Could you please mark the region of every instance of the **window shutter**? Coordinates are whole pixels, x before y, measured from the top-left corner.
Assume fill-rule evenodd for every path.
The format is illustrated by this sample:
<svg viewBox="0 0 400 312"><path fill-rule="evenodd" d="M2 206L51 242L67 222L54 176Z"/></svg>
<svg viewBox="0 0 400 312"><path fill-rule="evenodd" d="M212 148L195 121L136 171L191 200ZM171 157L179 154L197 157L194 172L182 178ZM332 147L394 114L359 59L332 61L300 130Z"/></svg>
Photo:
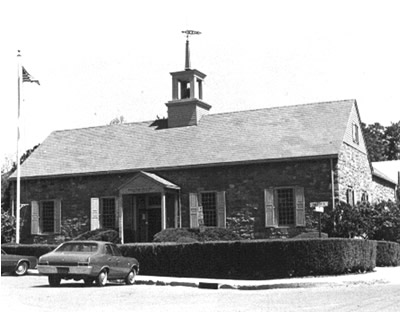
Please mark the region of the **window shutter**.
<svg viewBox="0 0 400 312"><path fill-rule="evenodd" d="M61 200L55 200L54 205L55 205L54 209L54 232L57 233L61 233Z"/></svg>
<svg viewBox="0 0 400 312"><path fill-rule="evenodd" d="M189 193L189 199L190 217L190 228L199 227L198 220L198 194L196 193Z"/></svg>
<svg viewBox="0 0 400 312"><path fill-rule="evenodd" d="M226 228L226 208L225 195L225 191L220 191L222 192L217 192L217 227Z"/></svg>
<svg viewBox="0 0 400 312"><path fill-rule="evenodd" d="M31 204L31 234L38 234L40 233L39 226L39 202L37 201L32 201Z"/></svg>
<svg viewBox="0 0 400 312"><path fill-rule="evenodd" d="M296 226L305 226L305 205L304 192L304 188L302 187L296 187L295 189L296 209Z"/></svg>
<svg viewBox="0 0 400 312"><path fill-rule="evenodd" d="M277 218L277 212L276 208L274 204L274 190L273 188L269 188L264 190L264 194L265 214L265 226L268 227L275 227L278 225Z"/></svg>
<svg viewBox="0 0 400 312"><path fill-rule="evenodd" d="M91 198L91 230L94 230L100 228L99 217L99 198Z"/></svg>

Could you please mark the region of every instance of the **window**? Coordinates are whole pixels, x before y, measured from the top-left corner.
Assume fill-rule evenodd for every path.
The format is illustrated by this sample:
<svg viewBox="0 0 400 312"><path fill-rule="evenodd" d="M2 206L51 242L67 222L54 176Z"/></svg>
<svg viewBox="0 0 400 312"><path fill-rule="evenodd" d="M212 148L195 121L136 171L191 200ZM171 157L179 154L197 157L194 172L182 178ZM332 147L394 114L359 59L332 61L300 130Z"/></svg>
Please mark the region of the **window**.
<svg viewBox="0 0 400 312"><path fill-rule="evenodd" d="M115 222L116 218L115 211L115 198L102 198L102 207L101 222L102 228L115 228Z"/></svg>
<svg viewBox="0 0 400 312"><path fill-rule="evenodd" d="M305 226L305 208L304 187L282 187L274 188L272 187L264 190L265 218L265 223L266 227L276 227Z"/></svg>
<svg viewBox="0 0 400 312"><path fill-rule="evenodd" d="M354 189L350 187L350 188L347 189L346 194L346 200L347 204L352 205L350 206L354 206L355 202Z"/></svg>
<svg viewBox="0 0 400 312"><path fill-rule="evenodd" d="M369 196L367 192L365 191L363 191L361 195L361 202L368 202L369 200Z"/></svg>
<svg viewBox="0 0 400 312"><path fill-rule="evenodd" d="M278 226L289 226L295 224L295 211L294 190L291 188L284 189L277 189L276 192L277 203L278 215Z"/></svg>
<svg viewBox="0 0 400 312"><path fill-rule="evenodd" d="M43 201L45 202L41 202L41 232L43 233L50 232L54 232L54 202L52 201Z"/></svg>
<svg viewBox="0 0 400 312"><path fill-rule="evenodd" d="M354 123L353 125L353 129L352 133L353 141L354 143L359 144L359 129L358 125Z"/></svg>
<svg viewBox="0 0 400 312"><path fill-rule="evenodd" d="M216 197L216 193L214 192L210 192L206 193L201 193L201 204L203 208L203 212L204 224L206 226L217 226L217 214Z"/></svg>
<svg viewBox="0 0 400 312"><path fill-rule="evenodd" d="M189 193L190 222L190 228L199 227L200 206L202 208L203 222L204 226L217 227L226 228L226 212L225 191L208 191L210 192L193 193Z"/></svg>
<svg viewBox="0 0 400 312"><path fill-rule="evenodd" d="M60 233L61 229L61 200L45 200L43 201L31 201L31 234L41 234Z"/></svg>

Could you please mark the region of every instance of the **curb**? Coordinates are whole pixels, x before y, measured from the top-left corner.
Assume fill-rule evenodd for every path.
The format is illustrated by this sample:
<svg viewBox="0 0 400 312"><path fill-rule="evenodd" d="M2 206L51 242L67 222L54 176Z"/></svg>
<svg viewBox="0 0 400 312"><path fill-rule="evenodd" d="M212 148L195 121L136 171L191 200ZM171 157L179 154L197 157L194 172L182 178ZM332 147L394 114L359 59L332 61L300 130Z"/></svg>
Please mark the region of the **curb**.
<svg viewBox="0 0 400 312"><path fill-rule="evenodd" d="M212 290L223 289L250 290L260 290L297 288L330 287L349 286L362 285L385 284L393 283L392 279L379 275L366 279L364 274L360 275L354 275L354 278L346 279L337 279L338 277L326 277L322 279L302 280L297 279L292 281L284 282L281 280L253 281L228 280L204 279L188 278L183 279L174 277L144 276L137 275L135 285L173 286L189 287L203 289L214 289ZM28 275L40 275L37 269L28 269ZM346 277L345 275L340 277Z"/></svg>

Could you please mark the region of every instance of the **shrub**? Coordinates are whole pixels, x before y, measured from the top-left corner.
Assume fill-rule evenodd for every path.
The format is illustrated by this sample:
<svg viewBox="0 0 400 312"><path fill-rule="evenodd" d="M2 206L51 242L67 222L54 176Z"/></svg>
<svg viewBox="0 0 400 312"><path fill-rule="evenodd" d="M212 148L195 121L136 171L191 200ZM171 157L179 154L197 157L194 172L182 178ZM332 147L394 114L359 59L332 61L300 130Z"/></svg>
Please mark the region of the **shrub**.
<svg viewBox="0 0 400 312"><path fill-rule="evenodd" d="M240 236L231 230L223 228L211 228L206 227L203 232L198 228L169 228L162 231L158 233L154 236L153 242L193 242L200 241L198 242L209 241L227 241L240 240L241 238Z"/></svg>
<svg viewBox="0 0 400 312"><path fill-rule="evenodd" d="M12 241L15 237L15 218L9 214L9 212L2 209L1 210L1 240L3 243L7 243Z"/></svg>
<svg viewBox="0 0 400 312"><path fill-rule="evenodd" d="M97 229L95 230L89 231L75 237L73 240L87 240L106 241L118 244L121 242L119 237L119 233L115 230L109 229Z"/></svg>
<svg viewBox="0 0 400 312"><path fill-rule="evenodd" d="M145 275L177 276L186 277L253 279L263 279L280 278L296 276L341 274L362 271L371 271L375 267L376 253L376 242L364 240L336 239L301 239L297 240L246 240L230 242L211 242L184 244L170 243L158 244L154 243L130 244L121 245L121 249L124 255L137 258L141 265L141 273Z"/></svg>
<svg viewBox="0 0 400 312"><path fill-rule="evenodd" d="M338 204L334 210L323 215L322 222L323 231L327 233L331 237L361 237L366 239L377 240L395 241L400 242L400 203L395 203L389 201L374 204L364 203L360 203L353 207L347 204L343 203Z"/></svg>
<svg viewBox="0 0 400 312"><path fill-rule="evenodd" d="M377 252L376 265L379 266L396 266L400 265L400 244L394 242L378 241L377 244Z"/></svg>

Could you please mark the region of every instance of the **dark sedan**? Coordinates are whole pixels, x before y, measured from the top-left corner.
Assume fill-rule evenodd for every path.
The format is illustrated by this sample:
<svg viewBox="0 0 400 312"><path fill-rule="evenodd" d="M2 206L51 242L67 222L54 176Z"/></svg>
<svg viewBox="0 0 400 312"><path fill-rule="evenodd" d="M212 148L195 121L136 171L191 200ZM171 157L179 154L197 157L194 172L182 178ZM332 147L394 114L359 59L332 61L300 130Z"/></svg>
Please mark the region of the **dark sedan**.
<svg viewBox="0 0 400 312"><path fill-rule="evenodd" d="M1 249L1 269L2 273L9 272L19 276L25 275L27 273L28 269L32 269L36 268L37 262L37 258L32 256L18 255L7 254L6 252Z"/></svg>
<svg viewBox="0 0 400 312"><path fill-rule="evenodd" d="M139 271L139 262L134 258L124 257L116 245L108 242L92 241L70 241L62 244L51 252L44 255L39 258L38 270L40 274L48 276L50 286L58 286L62 279L71 279L78 280L83 279L86 285L90 285L95 281L97 286L105 286L108 280L124 280L126 284L131 285L135 282L135 278Z"/></svg>

